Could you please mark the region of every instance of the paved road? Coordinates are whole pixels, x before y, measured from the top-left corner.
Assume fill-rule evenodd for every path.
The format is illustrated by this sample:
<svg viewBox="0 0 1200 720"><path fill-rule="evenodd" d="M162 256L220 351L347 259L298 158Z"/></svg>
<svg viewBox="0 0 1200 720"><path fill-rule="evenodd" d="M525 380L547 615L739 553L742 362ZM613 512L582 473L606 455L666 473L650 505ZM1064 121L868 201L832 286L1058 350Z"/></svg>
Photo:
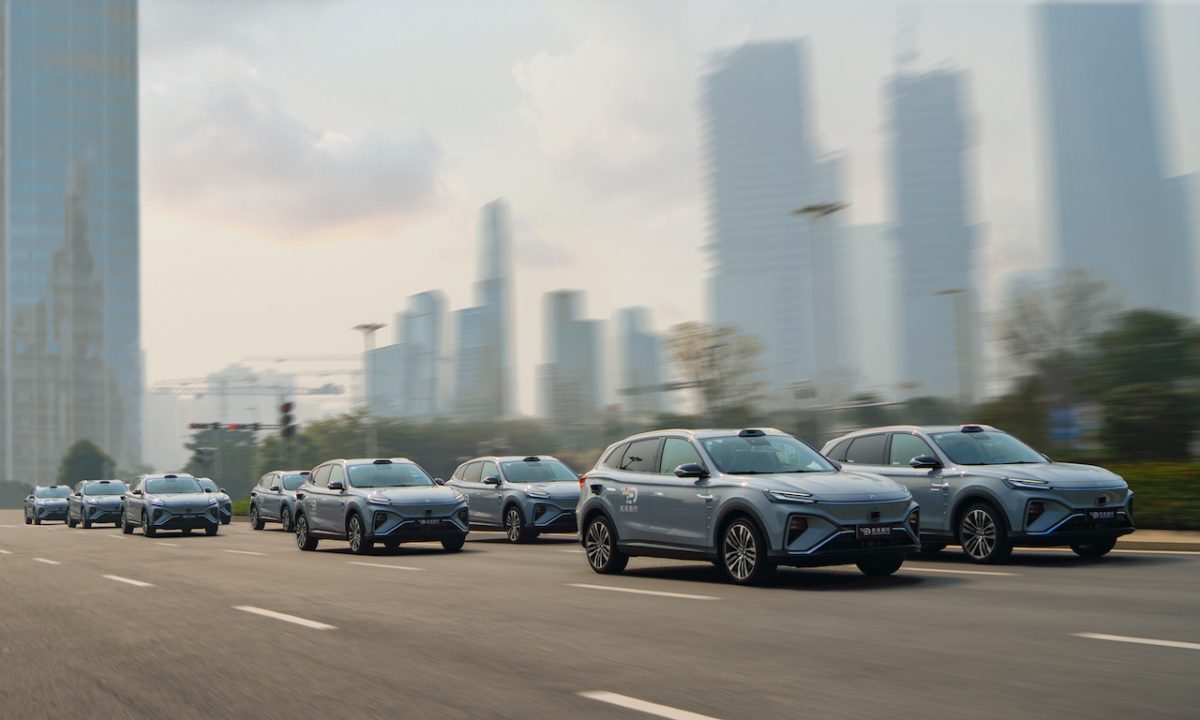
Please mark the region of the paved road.
<svg viewBox="0 0 1200 720"><path fill-rule="evenodd" d="M652 718L753 718L1196 718L1200 700L1200 554L1122 553L1091 563L1062 552L1020 552L1008 566L982 569L954 558L911 562L892 578L867 579L852 568L783 571L770 588L739 588L724 584L709 565L635 559L624 576L595 576L574 542L550 540L516 548L479 532L457 556L419 545L362 559L326 540L317 553L301 553L277 525L255 533L241 520L215 536L124 536L108 527L69 530L63 525L24 526L18 511L0 511L0 718L200 718ZM1156 645L1079 636L1088 633L1181 644Z"/></svg>

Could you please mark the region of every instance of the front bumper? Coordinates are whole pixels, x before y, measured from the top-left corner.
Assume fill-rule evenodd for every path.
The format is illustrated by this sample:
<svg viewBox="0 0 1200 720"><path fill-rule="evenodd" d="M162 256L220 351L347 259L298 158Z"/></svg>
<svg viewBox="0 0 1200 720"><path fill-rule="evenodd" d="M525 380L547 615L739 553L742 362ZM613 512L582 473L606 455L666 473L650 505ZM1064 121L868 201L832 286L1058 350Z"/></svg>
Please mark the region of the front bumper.
<svg viewBox="0 0 1200 720"><path fill-rule="evenodd" d="M195 529L203 529L219 524L217 508L213 507L203 513L195 514L174 513L168 509L158 508L153 509L150 521L156 529L170 530Z"/></svg>
<svg viewBox="0 0 1200 720"><path fill-rule="evenodd" d="M434 516L408 517L387 509L375 509L372 514L372 539L376 541L418 542L460 538L466 536L469 531L469 516L466 508L461 508L450 515Z"/></svg>
<svg viewBox="0 0 1200 720"><path fill-rule="evenodd" d="M1086 517L1087 509L1072 509L1069 514L1047 529L1040 531L1013 533L1011 537L1014 545L1033 547L1063 546L1095 540L1117 537L1133 533L1135 529L1131 516L1126 508L1117 509L1112 520L1089 522Z"/></svg>
<svg viewBox="0 0 1200 720"><path fill-rule="evenodd" d="M119 520L122 510L120 505L110 507L106 507L90 506L86 508L86 516L89 522L100 522L104 523L111 522L115 523Z"/></svg>
<svg viewBox="0 0 1200 720"><path fill-rule="evenodd" d="M574 533L578 532L576 516L574 508L564 509L548 503L534 503L532 511L532 520L529 527L540 532L553 533Z"/></svg>
<svg viewBox="0 0 1200 720"><path fill-rule="evenodd" d="M908 554L920 549L919 540L905 524L899 524L886 536L863 539L858 538L856 527L843 527L813 548L803 551L772 550L768 557L778 564L802 567L811 567L852 563L868 558L883 555Z"/></svg>
<svg viewBox="0 0 1200 720"><path fill-rule="evenodd" d="M68 514L67 506L35 506L33 509L34 513L34 517L44 521L47 520L52 520L66 521Z"/></svg>

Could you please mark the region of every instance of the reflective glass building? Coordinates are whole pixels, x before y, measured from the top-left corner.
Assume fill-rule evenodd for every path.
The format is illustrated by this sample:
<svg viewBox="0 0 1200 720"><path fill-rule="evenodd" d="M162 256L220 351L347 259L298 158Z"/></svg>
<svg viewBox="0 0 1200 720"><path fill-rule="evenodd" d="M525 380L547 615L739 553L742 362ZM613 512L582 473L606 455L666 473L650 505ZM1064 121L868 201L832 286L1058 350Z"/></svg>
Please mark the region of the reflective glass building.
<svg viewBox="0 0 1200 720"><path fill-rule="evenodd" d="M0 447L4 479L43 482L54 477L63 454L78 439L92 440L124 467L131 467L139 458L141 373L139 303L137 3L133 0L0 0L0 123L3 137L0 206L0 320L2 324Z"/></svg>

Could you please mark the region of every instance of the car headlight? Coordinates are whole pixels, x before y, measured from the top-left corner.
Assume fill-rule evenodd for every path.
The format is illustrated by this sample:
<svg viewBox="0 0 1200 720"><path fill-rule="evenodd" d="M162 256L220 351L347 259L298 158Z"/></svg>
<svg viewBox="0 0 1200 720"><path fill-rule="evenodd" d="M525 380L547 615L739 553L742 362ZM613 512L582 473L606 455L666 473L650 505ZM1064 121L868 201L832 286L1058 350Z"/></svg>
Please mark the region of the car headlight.
<svg viewBox="0 0 1200 720"><path fill-rule="evenodd" d="M457 494L456 492L455 499L456 502L464 503L468 502L468 497L463 494Z"/></svg>
<svg viewBox="0 0 1200 720"><path fill-rule="evenodd" d="M773 502L808 504L812 504L816 502L813 498L812 494L800 491L765 490L764 492L768 499Z"/></svg>
<svg viewBox="0 0 1200 720"><path fill-rule="evenodd" d="M1045 490L1052 489L1051 485L1047 481L1028 479L1014 478L1004 477L1003 480L1006 485L1013 489Z"/></svg>
<svg viewBox="0 0 1200 720"><path fill-rule="evenodd" d="M529 489L524 491L529 498L545 499L549 499L550 495L547 491L533 489Z"/></svg>
<svg viewBox="0 0 1200 720"><path fill-rule="evenodd" d="M212 505L217 505L219 502L217 498L215 497L210 497L209 500L209 504Z"/></svg>
<svg viewBox="0 0 1200 720"><path fill-rule="evenodd" d="M385 496L379 493L374 493L367 497L368 503L372 505L387 506L391 506L391 501Z"/></svg>
<svg viewBox="0 0 1200 720"><path fill-rule="evenodd" d="M153 506L165 507L166 503L161 498L155 497L150 499Z"/></svg>

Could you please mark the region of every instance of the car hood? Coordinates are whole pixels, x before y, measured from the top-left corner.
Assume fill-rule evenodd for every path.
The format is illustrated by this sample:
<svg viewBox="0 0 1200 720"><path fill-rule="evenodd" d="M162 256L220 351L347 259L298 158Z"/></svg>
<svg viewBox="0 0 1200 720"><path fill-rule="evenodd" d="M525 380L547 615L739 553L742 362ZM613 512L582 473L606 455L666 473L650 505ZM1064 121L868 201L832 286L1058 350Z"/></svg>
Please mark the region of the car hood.
<svg viewBox="0 0 1200 720"><path fill-rule="evenodd" d="M46 505L64 505L69 501L65 498L36 498L34 502L40 503Z"/></svg>
<svg viewBox="0 0 1200 720"><path fill-rule="evenodd" d="M525 491L531 490L547 493L552 500L578 500L580 493L579 483L565 482L553 482L551 483L514 483L510 485L514 489Z"/></svg>
<svg viewBox="0 0 1200 720"><path fill-rule="evenodd" d="M816 499L841 501L870 500L888 501L906 499L910 497L908 490L891 480L882 476L860 472L843 471L828 472L789 473L754 475L728 475L727 480L744 479L748 484L767 490L799 491L810 494Z"/></svg>
<svg viewBox="0 0 1200 720"><path fill-rule="evenodd" d="M89 505L106 506L113 506L121 504L121 497L119 496L105 495L107 496L86 496L83 498Z"/></svg>
<svg viewBox="0 0 1200 720"><path fill-rule="evenodd" d="M970 474L987 477L1038 480L1050 483L1052 487L1071 488L1124 488L1128 486L1121 477L1101 467L1080 464L1056 463L976 466L965 468Z"/></svg>
<svg viewBox="0 0 1200 720"><path fill-rule="evenodd" d="M155 495L151 494L144 496L148 502L155 499L161 500L168 507L206 508L210 505L209 499L213 494L200 492L202 493L183 493Z"/></svg>
<svg viewBox="0 0 1200 720"><path fill-rule="evenodd" d="M433 486L377 488L361 488L368 496L376 494L381 495L389 500L395 505L404 505L432 503L442 504L455 502L460 493L449 487L435 485Z"/></svg>

